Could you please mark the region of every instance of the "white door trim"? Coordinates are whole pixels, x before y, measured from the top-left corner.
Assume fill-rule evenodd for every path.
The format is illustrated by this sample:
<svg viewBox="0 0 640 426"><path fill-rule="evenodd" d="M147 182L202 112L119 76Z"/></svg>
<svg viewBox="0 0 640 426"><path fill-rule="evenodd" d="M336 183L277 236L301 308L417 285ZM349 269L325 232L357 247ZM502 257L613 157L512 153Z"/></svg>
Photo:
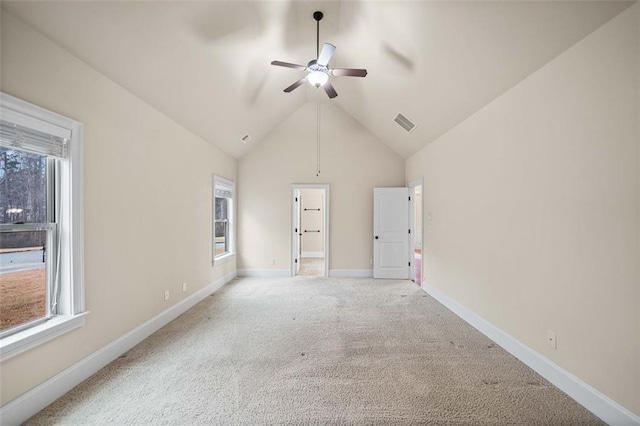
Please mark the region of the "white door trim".
<svg viewBox="0 0 640 426"><path fill-rule="evenodd" d="M411 231L409 252L409 257L412 264L409 277L415 279L415 266L413 263L415 260L413 254L415 244L416 232L414 228L415 220L415 187L421 186L424 195L424 186L423 184L424 178L420 178L408 183L407 186L410 190L411 198L409 208L409 224ZM421 266L421 280L424 281L424 253L422 253ZM422 241L424 247L424 205L421 209L422 217L423 230ZM422 282L418 282L417 285L421 286Z"/></svg>
<svg viewBox="0 0 640 426"><path fill-rule="evenodd" d="M291 265L291 275L292 277L296 276L296 266L294 262L296 257L295 248L295 243L296 233L294 232L296 224L296 215L299 213L296 211L295 198L295 194L296 190L307 189L323 189L324 193L323 206L322 205L323 212L324 236L323 242L324 262L324 276L329 277L329 246L330 224L329 220L330 194L330 184L291 184L291 225L290 229L291 241L291 257L290 261Z"/></svg>
<svg viewBox="0 0 640 426"><path fill-rule="evenodd" d="M301 191L298 189L294 189L294 198L295 196L294 205L295 210L294 229L294 237L292 241L294 245L293 248L293 258L299 260L296 262L294 262L294 272L293 276L297 276L299 274L301 262L301 249L302 236L301 225L302 227L301 218L301 206L302 202Z"/></svg>

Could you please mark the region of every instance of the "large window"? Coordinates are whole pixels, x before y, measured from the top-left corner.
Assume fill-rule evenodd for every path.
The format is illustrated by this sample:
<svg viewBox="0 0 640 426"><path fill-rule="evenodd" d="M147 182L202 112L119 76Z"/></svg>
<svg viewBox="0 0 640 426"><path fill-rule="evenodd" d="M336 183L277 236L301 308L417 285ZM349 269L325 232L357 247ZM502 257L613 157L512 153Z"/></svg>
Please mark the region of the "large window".
<svg viewBox="0 0 640 426"><path fill-rule="evenodd" d="M82 127L79 123L7 95L0 93L0 357L5 359L82 324L83 301L82 284Z"/></svg>
<svg viewBox="0 0 640 426"><path fill-rule="evenodd" d="M213 245L214 261L234 252L233 243L233 237L234 233L233 226L233 216L234 182L218 176L214 176L214 220Z"/></svg>

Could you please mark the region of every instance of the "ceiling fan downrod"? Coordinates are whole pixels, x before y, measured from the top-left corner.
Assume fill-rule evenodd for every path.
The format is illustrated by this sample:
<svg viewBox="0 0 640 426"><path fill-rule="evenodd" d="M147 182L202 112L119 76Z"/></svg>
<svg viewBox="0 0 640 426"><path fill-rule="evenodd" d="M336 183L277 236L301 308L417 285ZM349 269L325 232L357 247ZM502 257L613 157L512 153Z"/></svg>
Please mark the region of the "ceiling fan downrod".
<svg viewBox="0 0 640 426"><path fill-rule="evenodd" d="M314 19L317 21L317 49L316 60L319 56L319 51L320 53L319 44L319 25L320 19L321 21L323 17L323 13L320 11L315 11L313 15Z"/></svg>

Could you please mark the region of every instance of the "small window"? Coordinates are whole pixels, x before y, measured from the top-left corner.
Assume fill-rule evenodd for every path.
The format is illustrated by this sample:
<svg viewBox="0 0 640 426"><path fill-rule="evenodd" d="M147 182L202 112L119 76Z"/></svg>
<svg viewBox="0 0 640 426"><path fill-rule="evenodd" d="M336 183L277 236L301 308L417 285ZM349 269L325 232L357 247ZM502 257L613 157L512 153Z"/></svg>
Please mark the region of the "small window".
<svg viewBox="0 0 640 426"><path fill-rule="evenodd" d="M82 279L82 124L5 94L0 95L0 358L6 359L84 323L82 314L84 309Z"/></svg>
<svg viewBox="0 0 640 426"><path fill-rule="evenodd" d="M214 260L233 253L234 252L233 241L234 230L233 226L234 186L233 182L219 176L214 176L214 209L213 256Z"/></svg>

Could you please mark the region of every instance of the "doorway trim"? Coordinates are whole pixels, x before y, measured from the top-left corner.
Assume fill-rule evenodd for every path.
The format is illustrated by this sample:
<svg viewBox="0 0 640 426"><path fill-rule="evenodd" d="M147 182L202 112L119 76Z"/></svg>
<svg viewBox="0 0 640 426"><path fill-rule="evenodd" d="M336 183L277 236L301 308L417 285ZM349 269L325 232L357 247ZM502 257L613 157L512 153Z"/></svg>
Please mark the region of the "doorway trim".
<svg viewBox="0 0 640 426"><path fill-rule="evenodd" d="M296 267L295 263L296 255L295 251L297 235L295 231L297 214L295 198L297 190L306 189L320 189L324 190L323 209L323 213L324 237L323 241L324 261L324 277L329 277L329 239L330 231L329 222L330 192L330 184L291 184L291 220L290 233L291 255L290 259L291 269L291 277L296 277Z"/></svg>
<svg viewBox="0 0 640 426"><path fill-rule="evenodd" d="M415 188L419 186L422 188L422 199L424 200L424 186L423 184L424 178L421 177L408 183L407 186L409 189L411 197L409 207L409 224L411 232L409 254L412 264L413 265L414 259L413 253L414 249L416 234L415 225L416 221L415 214ZM420 269L420 278L421 282L416 284L422 288L422 283L424 280L424 244L424 202L420 209L422 222L423 226L421 238L422 242L422 249ZM409 276L415 278L414 267L412 266Z"/></svg>

